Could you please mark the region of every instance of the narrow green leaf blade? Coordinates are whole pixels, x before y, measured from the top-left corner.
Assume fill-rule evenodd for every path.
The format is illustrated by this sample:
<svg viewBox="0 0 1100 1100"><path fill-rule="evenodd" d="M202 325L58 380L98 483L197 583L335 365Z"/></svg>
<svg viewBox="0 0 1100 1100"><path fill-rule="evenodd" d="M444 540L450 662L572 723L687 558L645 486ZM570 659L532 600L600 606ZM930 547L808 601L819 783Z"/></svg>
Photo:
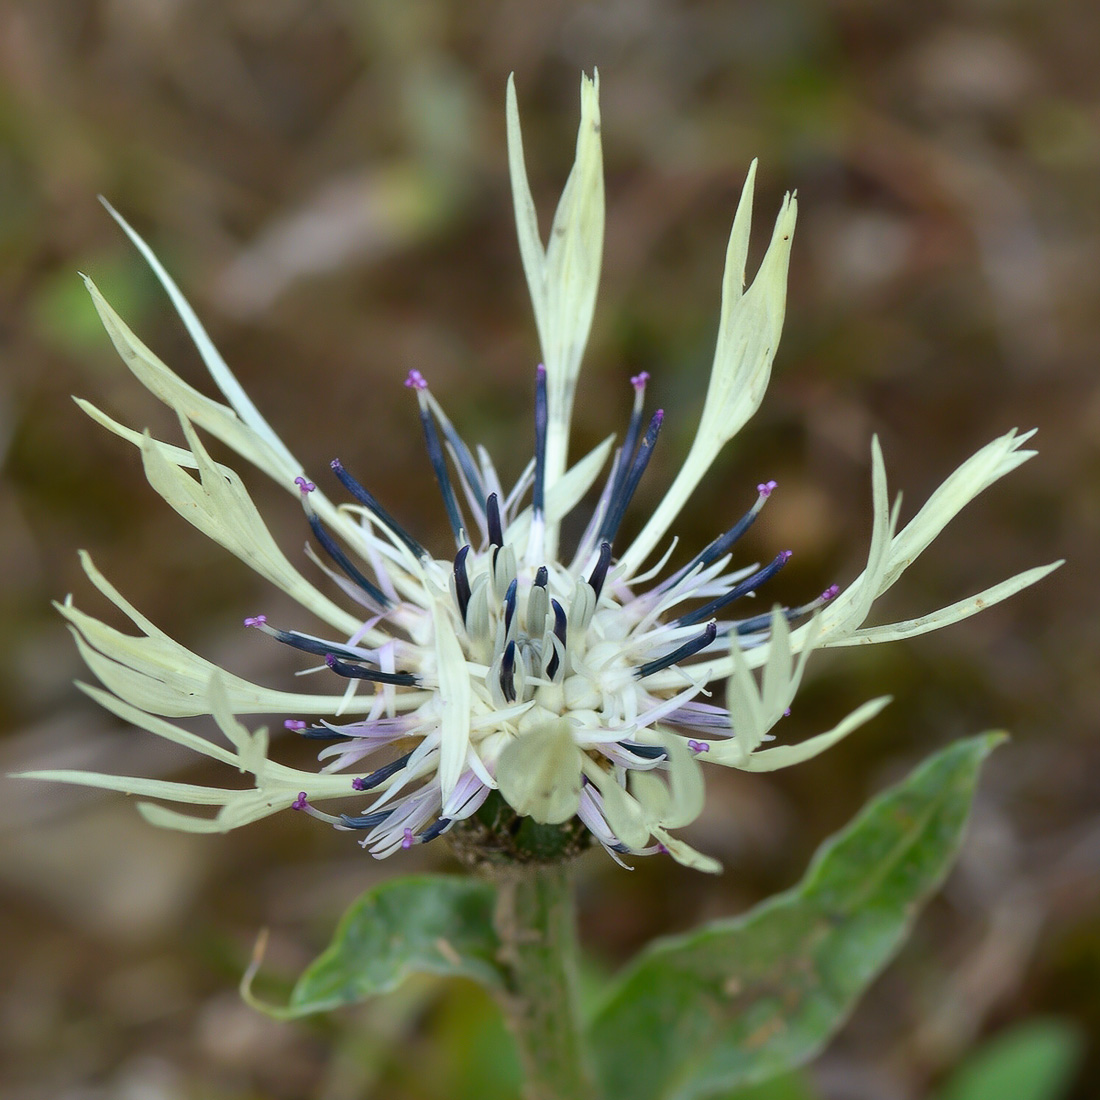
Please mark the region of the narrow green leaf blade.
<svg viewBox="0 0 1100 1100"><path fill-rule="evenodd" d="M437 875L409 876L381 884L358 898L344 915L329 947L302 973L291 994L287 1015L297 1017L355 1003L395 988L413 972L470 977L492 988L502 980L495 958L498 946L492 919L496 893L491 885L474 879Z"/></svg>
<svg viewBox="0 0 1100 1100"><path fill-rule="evenodd" d="M1080 1033L1069 1023L1054 1019L1033 1019L1018 1025L991 1039L968 1058L936 1095L936 1100L1015 1100L1057 1100L1065 1095L1082 1059L1084 1045Z"/></svg>
<svg viewBox="0 0 1100 1100"><path fill-rule="evenodd" d="M811 1058L843 1023L861 993L897 950L922 904L941 883L959 849L981 763L1004 735L988 734L951 745L920 766L906 780L869 803L848 827L821 846L801 884L737 919L715 922L695 932L654 944L626 969L592 1027L592 1045L605 1096L647 1100L700 1100L777 1075Z"/></svg>

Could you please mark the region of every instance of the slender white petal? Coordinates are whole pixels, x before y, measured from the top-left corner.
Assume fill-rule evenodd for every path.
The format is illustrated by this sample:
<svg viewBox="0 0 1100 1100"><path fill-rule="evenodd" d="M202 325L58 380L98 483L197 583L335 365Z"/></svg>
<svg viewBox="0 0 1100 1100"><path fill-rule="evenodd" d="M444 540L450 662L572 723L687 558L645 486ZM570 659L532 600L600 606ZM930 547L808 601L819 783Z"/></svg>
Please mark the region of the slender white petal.
<svg viewBox="0 0 1100 1100"><path fill-rule="evenodd" d="M713 366L700 423L689 455L666 496L622 559L627 576L636 571L663 537L724 445L739 431L755 412L762 401L780 339L785 312L787 274L798 207L793 195L786 196L776 221L769 247L750 288L741 294L751 207L751 192L755 174L755 161L747 179L728 245L721 317Z"/></svg>
<svg viewBox="0 0 1100 1100"><path fill-rule="evenodd" d="M99 200L137 248L168 295L214 381L237 414L270 448L288 470L293 470L291 477L300 472L297 461L255 407L210 339L204 327L175 282L143 239L105 198Z"/></svg>
<svg viewBox="0 0 1100 1100"><path fill-rule="evenodd" d="M500 755L496 776L500 791L509 804L519 812L545 824L560 824L572 818L578 811L581 792L581 755L575 741L572 727L568 721L561 719L539 725L516 738Z"/></svg>
<svg viewBox="0 0 1100 1100"><path fill-rule="evenodd" d="M874 717L892 700L887 696L871 700L859 707L831 730L794 745L783 745L755 752L748 756L740 763L730 763L740 770L752 772L767 772L777 770L807 761L825 751Z"/></svg>
<svg viewBox="0 0 1100 1100"><path fill-rule="evenodd" d="M547 377L548 420L546 442L545 483L549 490L566 469L569 432L577 378L592 322L602 260L605 211L599 101L599 73L595 71L591 79L581 74L581 116L574 164L564 188L551 226L549 244L543 248L525 166L514 79L509 76L507 98L509 160L520 249L537 325ZM557 522L548 522L546 536L547 554L556 554Z"/></svg>
<svg viewBox="0 0 1100 1100"><path fill-rule="evenodd" d="M442 798L444 802L449 799L464 767L470 738L471 685L465 657L447 611L438 601L433 605L432 612L435 638L441 730L441 753L439 770Z"/></svg>
<svg viewBox="0 0 1100 1100"><path fill-rule="evenodd" d="M1026 570L979 593L933 612L911 619L891 624L860 629L850 635L826 644L839 647L882 643L918 636L947 626L976 614L1006 599L1041 580L1065 563L1063 559L1047 565Z"/></svg>

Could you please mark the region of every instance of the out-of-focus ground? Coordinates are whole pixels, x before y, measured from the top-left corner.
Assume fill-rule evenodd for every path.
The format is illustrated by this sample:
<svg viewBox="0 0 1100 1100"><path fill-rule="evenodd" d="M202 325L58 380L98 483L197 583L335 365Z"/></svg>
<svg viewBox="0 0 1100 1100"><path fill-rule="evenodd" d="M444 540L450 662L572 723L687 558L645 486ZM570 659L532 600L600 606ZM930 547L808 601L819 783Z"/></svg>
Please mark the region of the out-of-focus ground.
<svg viewBox="0 0 1100 1100"><path fill-rule="evenodd" d="M338 454L426 541L447 542L404 373L419 367L456 422L513 476L530 446L530 386L538 349L515 242L505 160L503 85L515 69L533 187L546 221L573 156L579 69L600 65L609 215L603 285L577 407L577 452L626 418L629 374L647 368L668 429L633 514L636 524L668 483L693 433L713 345L724 242L748 160L760 156L755 258L786 187L801 200L786 331L765 406L718 463L677 528L691 548L738 516L766 476L782 486L746 545L746 560L797 551L771 594L794 602L858 573L868 538L870 436L877 431L907 516L964 457L1011 426L1038 427L1041 456L981 497L904 579L879 621L937 607L1027 567L1065 556L1070 563L1035 589L949 631L876 651L839 651L816 660L784 735L821 730L873 693L896 696L885 715L825 758L776 777L711 774L707 811L690 836L728 867L714 880L650 859L630 874L592 853L582 868L583 935L595 965L612 968L653 935L740 910L797 879L814 847L875 791L950 738L1000 725L1015 733L988 768L962 864L810 1079L827 1100L914 1100L928 1095L979 1041L1039 1015L1100 1032L1100 741L1097 737L1100 525L1100 9L1085 0L995 3L990 0L544 3L317 0L38 0L0 7L0 569L1 770L65 765L220 782L146 735L121 728L70 684L86 674L50 601L73 591L80 606L106 611L76 564L78 546L172 635L239 674L290 686L295 655L239 628L244 614L292 612L242 565L188 527L145 485L134 450L90 423L68 397L82 394L124 422L171 435L172 419L124 370L100 328L75 272L89 272L144 339L196 386L211 391L198 359L147 270L94 198L104 193L157 247L261 410L313 471ZM120 797L5 781L0 820L0 1092L13 1100L146 1100L509 1096L497 1026L480 993L425 984L382 1007L300 1025L276 1024L243 1007L234 988L260 926L271 927L270 972L291 977L325 942L343 905L383 875L451 864L441 844L378 866L348 838L292 813L213 840L154 831ZM304 543L302 514L289 495L255 477L248 484L292 559ZM1100 1061L1092 1047L1072 1096L1100 1095Z"/></svg>

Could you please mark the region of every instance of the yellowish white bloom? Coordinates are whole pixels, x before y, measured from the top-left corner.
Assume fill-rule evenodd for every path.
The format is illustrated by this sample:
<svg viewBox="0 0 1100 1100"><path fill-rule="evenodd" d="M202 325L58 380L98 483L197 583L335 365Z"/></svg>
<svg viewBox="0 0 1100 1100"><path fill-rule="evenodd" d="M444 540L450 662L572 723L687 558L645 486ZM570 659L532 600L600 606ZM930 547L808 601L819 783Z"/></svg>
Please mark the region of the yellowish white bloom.
<svg viewBox="0 0 1100 1100"><path fill-rule="evenodd" d="M576 157L544 248L526 175L514 86L509 80L507 103L509 157L522 261L532 299L543 362L534 373L535 454L516 484L506 492L486 451L467 447L416 369L407 377L454 538L454 551L438 557L414 538L374 495L335 459L331 469L348 504L332 502L249 401L173 281L138 235L112 210L169 295L225 401L210 399L179 378L127 327L91 282L85 281L109 335L133 375L180 417L184 447L123 426L85 400L79 404L95 420L139 449L149 483L183 518L241 559L323 624L318 634L277 627L260 614L245 622L331 668L335 687L313 694L273 690L222 670L168 637L134 607L81 555L89 579L135 624L136 636L111 627L66 602L59 608L99 686L83 690L123 720L254 777L246 790L72 771L29 774L217 810L212 817L141 801L139 811L153 823L200 832L223 831L291 807L363 835L363 845L377 857L445 833L475 815L494 791L514 816L550 826L579 822L615 857L666 851L682 863L712 871L718 866L669 833L692 822L703 806L702 760L751 771L783 768L821 752L878 713L886 699L867 702L831 730L801 744L763 747L793 699L812 650L904 638L958 621L1038 580L1055 566L1032 569L966 600L905 623L866 627L871 607L969 500L1035 453L1020 448L1029 436L1010 432L962 463L900 532L877 442L872 445L873 530L866 568L843 593L833 588L803 606L732 618L731 608L777 574L791 554L785 550L763 567L734 565L732 549L776 487L767 481L733 527L683 564L645 567L719 451L756 411L764 394L781 334L797 202L785 197L756 277L745 287L755 162L750 168L730 234L714 363L694 442L669 492L632 544L619 546L620 524L658 439L664 413L645 414L646 375L635 377L633 413L618 449L610 438L569 466L570 415L600 279L604 218L598 79L583 78ZM276 545L236 471L210 458L199 433L207 432L300 499L316 546L306 551L328 579L321 590ZM290 714L286 727L325 742L320 772L302 772L271 760L266 730L248 731L241 715ZM581 541L567 557L560 552L561 522L581 504L610 460L610 468ZM214 743L169 720L213 715L227 744ZM724 707L705 701L715 681L727 681ZM336 799L346 812L329 813L318 807Z"/></svg>

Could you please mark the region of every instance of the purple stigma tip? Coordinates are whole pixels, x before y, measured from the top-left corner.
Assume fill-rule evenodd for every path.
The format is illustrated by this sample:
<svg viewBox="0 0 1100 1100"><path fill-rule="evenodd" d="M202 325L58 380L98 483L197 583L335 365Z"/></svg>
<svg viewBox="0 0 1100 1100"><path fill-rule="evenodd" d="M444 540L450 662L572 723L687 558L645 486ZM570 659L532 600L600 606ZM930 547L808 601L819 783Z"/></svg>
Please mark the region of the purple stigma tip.
<svg viewBox="0 0 1100 1100"><path fill-rule="evenodd" d="M331 653L327 653L325 656L325 662L328 667L332 668L335 666L337 659L335 655Z"/></svg>
<svg viewBox="0 0 1100 1100"><path fill-rule="evenodd" d="M669 854L669 850L664 844L659 842L657 845L657 850L660 854L665 855Z"/></svg>
<svg viewBox="0 0 1100 1100"><path fill-rule="evenodd" d="M773 491L777 488L777 483L774 479L769 481L762 483L757 486L757 490L760 495L766 498L770 496Z"/></svg>
<svg viewBox="0 0 1100 1100"><path fill-rule="evenodd" d="M267 620L266 615L260 615L248 617L244 619L243 624L246 628L254 628L266 624Z"/></svg>
<svg viewBox="0 0 1100 1100"><path fill-rule="evenodd" d="M284 721L284 728L290 731L299 731L307 728L307 723L301 720L288 719Z"/></svg>
<svg viewBox="0 0 1100 1100"><path fill-rule="evenodd" d="M838 584L832 584L823 592L820 598L824 601L829 601L836 597L840 590Z"/></svg>
<svg viewBox="0 0 1100 1100"><path fill-rule="evenodd" d="M427 388L428 384L421 372L415 369L411 369L407 376L404 385L408 388L419 390L423 390Z"/></svg>
<svg viewBox="0 0 1100 1100"><path fill-rule="evenodd" d="M352 780L352 787L357 791L361 791L365 789L366 785L365 778L357 777Z"/></svg>
<svg viewBox="0 0 1100 1100"><path fill-rule="evenodd" d="M545 365L542 363L538 363L536 370L536 375L540 378L545 377L547 371Z"/></svg>
<svg viewBox="0 0 1100 1100"><path fill-rule="evenodd" d="M635 390L640 390L644 389L650 377L649 373L647 371L643 371L636 375L631 377L630 381Z"/></svg>
<svg viewBox="0 0 1100 1100"><path fill-rule="evenodd" d="M690 750L696 753L708 752L710 749L710 743L690 739L687 743Z"/></svg>
<svg viewBox="0 0 1100 1100"><path fill-rule="evenodd" d="M303 476L299 476L294 479L295 486L296 484L302 493L307 494L313 492L316 488L314 484L308 480Z"/></svg>
<svg viewBox="0 0 1100 1100"><path fill-rule="evenodd" d="M402 843L402 848L407 849L411 848L414 842L413 830L409 827L405 827Z"/></svg>
<svg viewBox="0 0 1100 1100"><path fill-rule="evenodd" d="M337 458L333 458L330 463L330 468L334 470L334 471L338 471L343 469L341 461Z"/></svg>
<svg viewBox="0 0 1100 1100"><path fill-rule="evenodd" d="M662 423L665 414L663 409L659 409L654 413L653 420L658 425Z"/></svg>
<svg viewBox="0 0 1100 1100"><path fill-rule="evenodd" d="M793 551L788 549L780 552L779 556L783 563L788 561L793 555Z"/></svg>
<svg viewBox="0 0 1100 1100"><path fill-rule="evenodd" d="M302 811L308 808L309 802L308 804L307 792L301 791L290 807L295 810Z"/></svg>
<svg viewBox="0 0 1100 1100"><path fill-rule="evenodd" d="M790 709L789 707L785 709L783 713L783 717L789 717L791 713L791 707Z"/></svg>

